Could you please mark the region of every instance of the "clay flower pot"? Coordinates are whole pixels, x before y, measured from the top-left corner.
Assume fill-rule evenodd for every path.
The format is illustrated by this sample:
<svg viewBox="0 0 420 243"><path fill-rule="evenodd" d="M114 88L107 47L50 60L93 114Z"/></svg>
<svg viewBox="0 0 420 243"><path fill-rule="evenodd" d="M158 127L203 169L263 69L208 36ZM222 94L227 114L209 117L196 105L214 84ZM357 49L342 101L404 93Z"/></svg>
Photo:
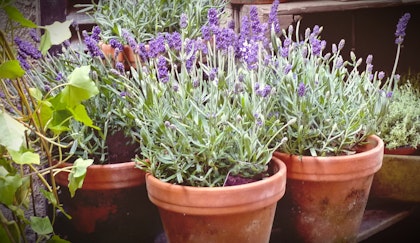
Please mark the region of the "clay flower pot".
<svg viewBox="0 0 420 243"><path fill-rule="evenodd" d="M269 242L277 202L285 194L286 168L283 162L273 157L272 164L274 175L259 181L240 185L224 187L195 187L176 185L163 182L149 174L146 175L146 184L150 200L158 207L163 225L168 241L172 243L205 242L253 242Z"/></svg>
<svg viewBox="0 0 420 243"><path fill-rule="evenodd" d="M123 63L124 65L125 70L129 70L132 65L135 69L136 67L136 59L135 55L136 55L133 50L129 45L124 45L124 50L118 54L117 59L117 61ZM115 59L114 54L115 56L115 48L111 47L111 45L110 44L100 43L99 46L100 46L103 53L107 58L111 58L113 60Z"/></svg>
<svg viewBox="0 0 420 243"><path fill-rule="evenodd" d="M278 213L285 224L279 223L285 231L285 237L292 239L292 242L317 242L321 243L332 242L355 242L364 213L374 175L382 166L384 143L378 136L370 136L368 144L361 148L360 152L352 155L325 157L298 156L275 152L274 156L280 158L287 166L287 188L284 199L279 202Z"/></svg>
<svg viewBox="0 0 420 243"><path fill-rule="evenodd" d="M156 207L148 201L145 185L145 173L135 167L134 162L125 162L123 163L100 165L92 165L88 167L85 179L82 188L77 190L75 196L71 198L67 187L68 183L68 173L64 172L58 173L55 177L57 184L61 185L60 194L60 199L66 212L72 216L72 220L65 220L66 224L66 228L62 230L60 228L60 233L67 234L70 239L75 242L153 242L154 239L162 230L159 217ZM63 166L72 166L67 163ZM138 225L143 225L139 229Z"/></svg>

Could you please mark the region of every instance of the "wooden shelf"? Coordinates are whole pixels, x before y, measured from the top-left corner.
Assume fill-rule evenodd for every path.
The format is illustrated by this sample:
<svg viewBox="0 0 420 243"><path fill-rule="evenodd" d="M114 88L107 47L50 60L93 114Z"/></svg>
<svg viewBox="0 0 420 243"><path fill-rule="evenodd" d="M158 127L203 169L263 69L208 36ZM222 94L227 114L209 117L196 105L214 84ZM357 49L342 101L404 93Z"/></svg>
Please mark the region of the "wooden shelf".
<svg viewBox="0 0 420 243"><path fill-rule="evenodd" d="M372 8L378 8L398 6L413 4L420 4L420 0L359 0L353 1L341 0L332 0L314 1L302 0L298 1L297 0L289 2L279 4L278 13L280 15L296 15L308 13L324 12L337 11L344 11L361 9ZM259 5L255 5L264 13L268 14L270 11L271 4L263 4ZM252 5L243 5L241 6L233 6L234 10L240 8L240 11L244 11L249 12L249 7Z"/></svg>

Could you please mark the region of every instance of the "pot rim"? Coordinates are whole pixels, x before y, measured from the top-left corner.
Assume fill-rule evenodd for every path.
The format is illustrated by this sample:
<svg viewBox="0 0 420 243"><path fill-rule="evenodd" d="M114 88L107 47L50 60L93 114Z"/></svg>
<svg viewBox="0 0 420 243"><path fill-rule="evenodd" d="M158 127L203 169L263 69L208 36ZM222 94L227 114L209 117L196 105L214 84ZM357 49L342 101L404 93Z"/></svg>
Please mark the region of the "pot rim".
<svg viewBox="0 0 420 243"><path fill-rule="evenodd" d="M381 138L375 135L368 136L368 144L361 147L361 151L355 154L349 155L330 156L320 157L292 155L275 151L274 156L279 158L284 161L288 169L287 175L288 179L292 179L312 181L343 181L366 176L376 173L381 168L384 152L384 144Z"/></svg>
<svg viewBox="0 0 420 243"><path fill-rule="evenodd" d="M238 213L247 211L267 206L277 202L285 194L286 180L286 166L280 159L272 157L272 161L276 164L277 169L276 173L262 180L245 184L225 187L199 187L176 185L164 182L156 178L150 173L146 173L146 183L149 199L157 206L162 209L182 213L198 215L215 215Z"/></svg>

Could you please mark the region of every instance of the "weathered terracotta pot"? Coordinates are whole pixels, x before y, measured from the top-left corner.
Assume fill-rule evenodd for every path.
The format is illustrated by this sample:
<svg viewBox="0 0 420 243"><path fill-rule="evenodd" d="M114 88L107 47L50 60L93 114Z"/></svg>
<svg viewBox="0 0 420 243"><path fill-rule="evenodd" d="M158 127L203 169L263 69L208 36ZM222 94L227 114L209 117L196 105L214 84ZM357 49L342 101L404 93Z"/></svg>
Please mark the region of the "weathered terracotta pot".
<svg viewBox="0 0 420 243"><path fill-rule="evenodd" d="M123 163L102 165L92 165L88 167L85 179L82 188L77 190L75 196L71 198L67 187L68 183L68 172L62 172L57 174L55 178L57 183L61 186L60 193L60 199L66 212L72 216L72 220L68 221L63 233L68 235L72 242L152 242L162 229L158 212L156 207L148 201L145 185L145 173L135 167L134 162L127 162ZM71 166L71 164L64 164L64 166Z"/></svg>
<svg viewBox="0 0 420 243"><path fill-rule="evenodd" d="M420 202L420 156L406 155L397 155L385 154L383 160L382 168L376 174L373 180L370 198L375 199L388 199L407 202Z"/></svg>
<svg viewBox="0 0 420 243"><path fill-rule="evenodd" d="M287 171L287 189L284 199L279 202L278 213L282 220L280 224L285 233L284 237L293 242L314 242L318 243L337 242L355 242L363 216L367 202L374 174L381 168L382 162L384 145L382 140L376 136L371 136L367 145L361 148L360 152L353 155L328 157L296 156L277 152L273 155L286 163Z"/></svg>
<svg viewBox="0 0 420 243"><path fill-rule="evenodd" d="M284 163L277 158L273 158L272 163L275 174L263 180L246 184L224 187L195 187L175 185L163 182L157 179L150 174L146 174L146 184L150 200L158 206L163 225L168 241L172 243L221 242L263 243L269 241L277 202L285 193L286 169Z"/></svg>

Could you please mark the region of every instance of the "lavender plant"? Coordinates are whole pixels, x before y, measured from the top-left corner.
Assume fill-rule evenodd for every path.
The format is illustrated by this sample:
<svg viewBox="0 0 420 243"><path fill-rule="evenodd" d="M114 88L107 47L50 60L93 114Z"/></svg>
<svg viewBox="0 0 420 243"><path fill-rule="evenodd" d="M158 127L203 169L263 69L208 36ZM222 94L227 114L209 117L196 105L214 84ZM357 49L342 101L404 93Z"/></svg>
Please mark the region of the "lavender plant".
<svg viewBox="0 0 420 243"><path fill-rule="evenodd" d="M211 8L223 9L226 4L225 0L176 0L172 1L136 0L115 0L105 1L102 0L98 1L94 1L90 4L80 4L75 6L81 8L80 12L85 12L93 18L96 23L103 31L103 39L107 44L109 40L115 39L126 44L126 33L129 32L139 42L147 42L153 38L157 33L164 33L179 32L181 26L179 21L183 14L189 21L189 25L184 30L187 36L191 38L197 37L201 26L205 24L207 11Z"/></svg>
<svg viewBox="0 0 420 243"><path fill-rule="evenodd" d="M406 13L400 20L397 27L396 36L397 52L393 70L390 76L386 78L384 72L373 71L372 55L368 56L363 65L363 60L351 52L349 61L345 61L340 53L346 41L342 40L337 44L332 44L332 53L325 53L326 42L319 37L323 27L316 26L312 29L305 29L304 38L300 40L299 23L296 27L296 31L291 25L287 31L283 30L282 40L276 36L272 36L272 43L275 50L277 66L276 76L270 85L277 88L278 102L277 107L280 119L285 120L294 118L297 122L287 127L288 141L280 146L280 151L291 154L317 156L338 155L355 153L354 148L364 143L369 135L375 134L387 115L390 99L393 90L396 85L398 77L395 73L398 62L400 49L405 35L405 31L410 15Z"/></svg>
<svg viewBox="0 0 420 243"><path fill-rule="evenodd" d="M93 159L95 164L104 164L128 162L134 157L138 147L130 135L131 120L126 118L123 113L118 113L125 104L124 99L124 92L118 84L120 77L130 75L125 72L124 65L120 62L115 63L108 57L103 54L99 44L101 40L101 30L98 26L94 26L89 34L85 29L82 33L77 32L79 42L75 42L71 45L64 45L60 53L54 56L48 55L37 60L37 64L38 68L34 68L28 71L34 86L39 88L43 94L51 92L51 87L61 86L67 82L67 78L76 67L90 67L89 77L98 89L98 94L90 99L83 102L85 113L89 115L92 125L88 126L76 121L69 123L69 127L60 135L60 139L65 142L72 143L69 149L59 152L70 156L74 159L78 157L86 159ZM110 92L108 87L121 90L118 93ZM116 144L120 144L123 147L115 148Z"/></svg>
<svg viewBox="0 0 420 243"><path fill-rule="evenodd" d="M273 110L276 100L275 91L268 83L273 82L274 63L270 61L270 54L264 46L268 43L261 33L268 26L259 22L258 18L249 18L256 28L237 34L231 27L219 27L218 13L216 9L210 9L208 13L208 23L202 27L203 37L195 39L185 38L187 32L173 33L176 37L166 39L159 35L154 39L156 43L150 43L146 65L137 71L132 69L131 78L121 77L120 83L125 86L127 105L125 109L126 117L131 118L136 122L133 131L140 141L142 158L137 158L137 167L151 173L160 180L175 184L204 187L224 186L260 179L268 175L267 168L273 153L280 145L281 141L273 142L274 138L284 135L285 128L294 120L279 120Z"/></svg>

